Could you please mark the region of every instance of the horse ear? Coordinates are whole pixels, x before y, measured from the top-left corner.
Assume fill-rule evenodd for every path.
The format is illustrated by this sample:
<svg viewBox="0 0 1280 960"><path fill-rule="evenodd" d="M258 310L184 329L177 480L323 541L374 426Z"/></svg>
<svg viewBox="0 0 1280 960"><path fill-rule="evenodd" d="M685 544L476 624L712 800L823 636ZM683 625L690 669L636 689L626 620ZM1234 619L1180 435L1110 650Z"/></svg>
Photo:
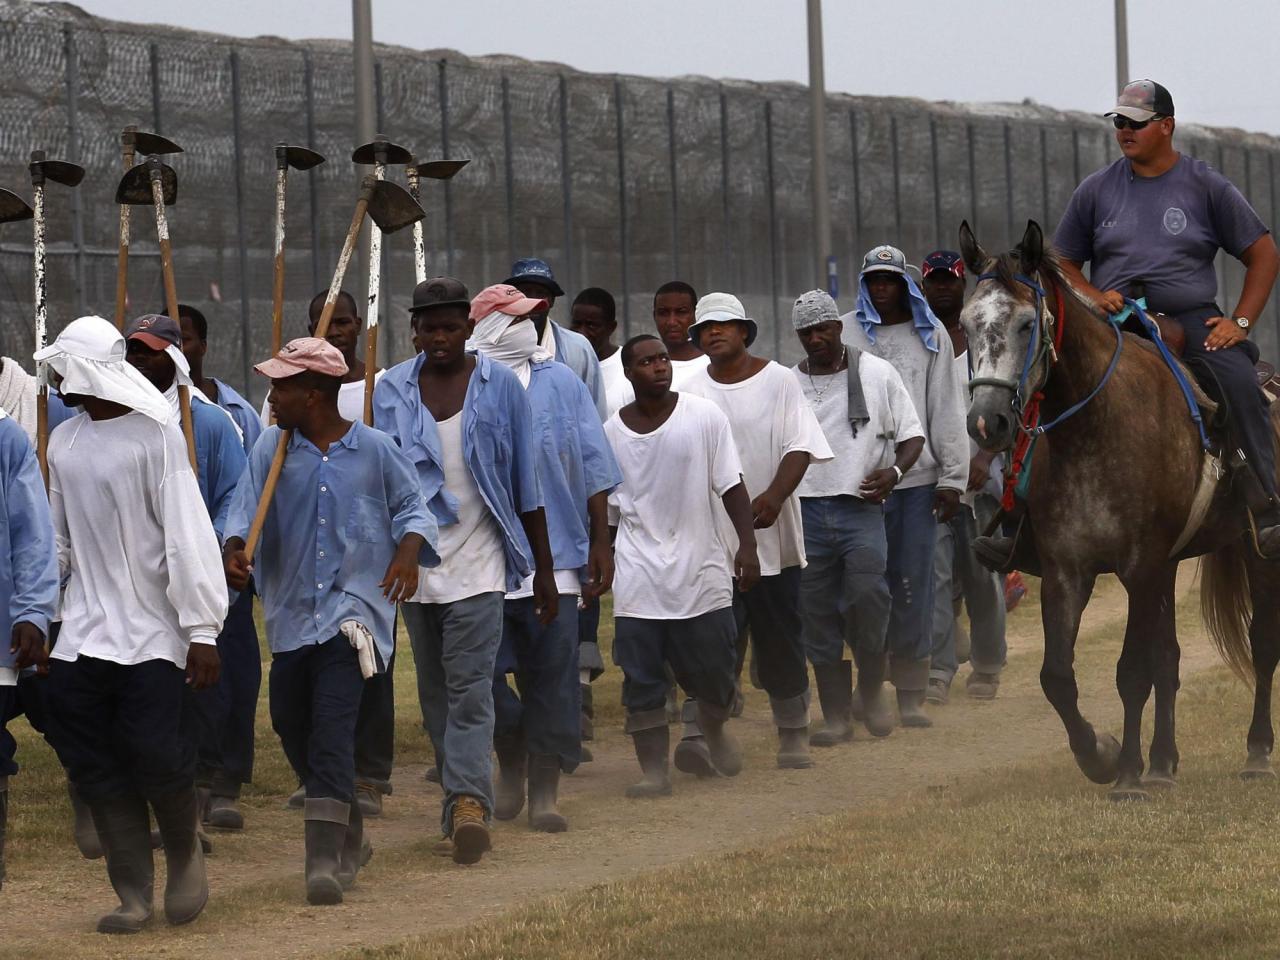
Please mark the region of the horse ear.
<svg viewBox="0 0 1280 960"><path fill-rule="evenodd" d="M1044 240L1042 229L1036 221L1028 220L1026 230L1018 246L1021 269L1024 275L1032 276L1039 268L1045 259Z"/></svg>
<svg viewBox="0 0 1280 960"><path fill-rule="evenodd" d="M959 239L960 249L966 265L972 274L979 275L983 273L990 258L977 241L966 219L962 223L959 230Z"/></svg>

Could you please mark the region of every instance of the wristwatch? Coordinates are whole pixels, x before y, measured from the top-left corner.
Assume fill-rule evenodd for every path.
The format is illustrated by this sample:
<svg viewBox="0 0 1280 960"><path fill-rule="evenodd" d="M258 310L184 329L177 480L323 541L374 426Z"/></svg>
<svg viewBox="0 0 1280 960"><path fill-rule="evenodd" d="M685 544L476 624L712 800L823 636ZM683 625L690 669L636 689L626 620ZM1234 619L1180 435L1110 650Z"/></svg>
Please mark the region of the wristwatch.
<svg viewBox="0 0 1280 960"><path fill-rule="evenodd" d="M1243 330L1248 331L1251 326L1251 321L1249 318L1242 316L1233 317L1235 324Z"/></svg>

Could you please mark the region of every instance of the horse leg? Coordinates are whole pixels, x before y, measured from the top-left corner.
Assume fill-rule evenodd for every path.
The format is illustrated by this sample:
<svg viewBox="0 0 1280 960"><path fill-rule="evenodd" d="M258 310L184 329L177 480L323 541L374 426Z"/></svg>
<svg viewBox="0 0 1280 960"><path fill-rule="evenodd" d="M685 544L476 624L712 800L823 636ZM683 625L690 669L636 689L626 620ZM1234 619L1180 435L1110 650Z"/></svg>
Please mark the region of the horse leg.
<svg viewBox="0 0 1280 960"><path fill-rule="evenodd" d="M1110 792L1112 800L1132 800L1145 799L1149 796L1140 779L1144 768L1142 756L1142 715L1152 690L1154 675L1153 651L1163 647L1161 618L1169 614L1162 612L1165 587L1160 581L1123 579L1129 595L1128 617L1122 650L1116 669L1116 682L1124 710L1123 736L1120 753L1117 778Z"/></svg>
<svg viewBox="0 0 1280 960"><path fill-rule="evenodd" d="M1040 678L1042 689L1064 724L1070 747L1081 770L1092 782L1110 784L1116 777L1119 744L1110 736L1099 736L1078 709L1078 691L1073 667L1074 651L1081 615L1091 594L1096 577L1090 574L1055 567L1045 569L1041 592L1042 618L1045 641L1045 652Z"/></svg>
<svg viewBox="0 0 1280 960"><path fill-rule="evenodd" d="M1160 586L1154 601L1157 613L1145 623L1143 632L1146 633L1155 693L1154 730L1150 751L1150 765L1144 784L1149 787L1168 788L1174 787L1179 758L1175 736L1175 702L1180 683L1179 676L1180 650L1176 632L1175 599L1176 564L1169 564L1169 575Z"/></svg>
<svg viewBox="0 0 1280 960"><path fill-rule="evenodd" d="M1249 636L1255 679L1255 695L1253 716L1247 739L1248 759L1240 775L1244 780L1262 780L1276 778L1270 758L1274 742L1274 736L1271 719L1271 695L1274 672L1280 657L1280 601L1276 599L1277 582L1269 563L1252 559L1249 565L1250 588L1254 606Z"/></svg>

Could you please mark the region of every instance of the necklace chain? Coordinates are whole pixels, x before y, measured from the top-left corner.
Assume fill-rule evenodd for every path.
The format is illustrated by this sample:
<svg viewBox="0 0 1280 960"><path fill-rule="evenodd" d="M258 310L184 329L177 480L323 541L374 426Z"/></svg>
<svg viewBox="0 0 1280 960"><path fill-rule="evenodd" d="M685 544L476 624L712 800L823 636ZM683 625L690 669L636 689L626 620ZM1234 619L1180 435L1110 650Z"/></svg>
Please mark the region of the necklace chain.
<svg viewBox="0 0 1280 960"><path fill-rule="evenodd" d="M820 404L834 382L834 379L829 380L823 389L819 389L813 378L812 367L812 361L806 362L806 375L809 380L811 388L815 395L815 405ZM833 378L839 371L840 366L847 362L847 346L842 348L841 360L836 364L836 368L832 373L826 376Z"/></svg>

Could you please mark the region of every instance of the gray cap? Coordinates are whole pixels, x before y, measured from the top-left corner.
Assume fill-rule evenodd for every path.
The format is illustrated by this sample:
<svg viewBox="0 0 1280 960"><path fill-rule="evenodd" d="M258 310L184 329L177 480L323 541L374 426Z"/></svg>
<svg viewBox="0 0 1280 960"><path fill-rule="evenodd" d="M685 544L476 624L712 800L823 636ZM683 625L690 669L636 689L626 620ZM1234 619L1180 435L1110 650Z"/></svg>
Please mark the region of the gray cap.
<svg viewBox="0 0 1280 960"><path fill-rule="evenodd" d="M872 272L890 272L905 276L907 264L905 256L902 251L890 245L885 244L872 248L864 257L860 275L865 275Z"/></svg>
<svg viewBox="0 0 1280 960"><path fill-rule="evenodd" d="M795 300L792 312L792 319L795 330L801 330L827 322L839 322L840 318L838 307L830 295L821 289L814 289L803 294Z"/></svg>

